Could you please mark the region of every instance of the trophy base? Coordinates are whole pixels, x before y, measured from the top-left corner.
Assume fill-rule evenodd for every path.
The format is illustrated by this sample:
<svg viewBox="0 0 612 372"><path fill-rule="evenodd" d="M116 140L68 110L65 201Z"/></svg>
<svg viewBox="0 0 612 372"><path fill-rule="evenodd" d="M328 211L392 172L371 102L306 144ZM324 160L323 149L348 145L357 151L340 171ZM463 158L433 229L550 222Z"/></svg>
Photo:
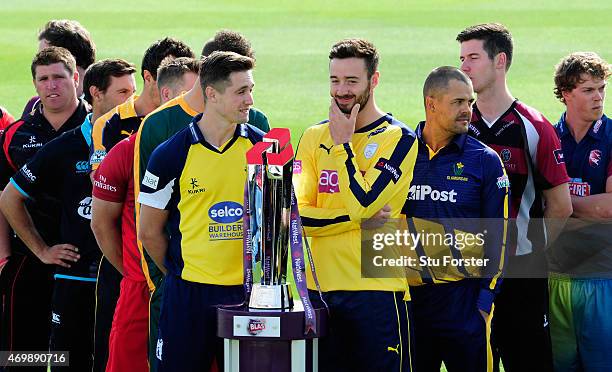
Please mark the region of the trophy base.
<svg viewBox="0 0 612 372"><path fill-rule="evenodd" d="M253 286L249 303L249 308L255 309L276 310L281 310L292 309L294 304L291 291L288 284L270 285L254 284Z"/></svg>

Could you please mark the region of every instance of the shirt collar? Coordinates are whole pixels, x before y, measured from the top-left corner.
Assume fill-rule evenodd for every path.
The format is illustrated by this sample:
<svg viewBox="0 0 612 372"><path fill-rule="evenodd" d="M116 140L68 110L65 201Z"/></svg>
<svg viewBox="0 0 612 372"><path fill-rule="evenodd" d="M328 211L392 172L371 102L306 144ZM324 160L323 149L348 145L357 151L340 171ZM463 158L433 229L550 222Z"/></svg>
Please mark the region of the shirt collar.
<svg viewBox="0 0 612 372"><path fill-rule="evenodd" d="M193 119L189 126L191 135L191 144L199 143L212 150L218 152L223 152L231 146L235 142L238 137L244 137L248 138L247 124L238 124L231 139L223 146L223 148L218 149L212 145L207 142L198 125L198 123L201 119L203 115L202 113L198 113Z"/></svg>
<svg viewBox="0 0 612 372"><path fill-rule="evenodd" d="M373 122L355 131L355 133L366 133L374 129L380 125L385 122L387 122L391 123L392 121L392 114L390 113L386 113L388 114L384 115L377 119Z"/></svg>
<svg viewBox="0 0 612 372"><path fill-rule="evenodd" d="M602 117L597 120L593 121L587 133L587 135L597 140L601 140L603 138L604 126L609 119L603 114ZM560 138L563 138L567 136L571 136L566 120L566 111L561 116L557 126Z"/></svg>
<svg viewBox="0 0 612 372"><path fill-rule="evenodd" d="M455 135L449 144L444 147L449 148L454 147L458 151L462 151L464 146L467 139L468 133ZM423 136L423 130L425 126L425 121L421 121L417 126L416 131L417 137L424 145L425 143Z"/></svg>
<svg viewBox="0 0 612 372"><path fill-rule="evenodd" d="M87 114L84 121L81 126L81 132L86 142L89 147L91 146L92 138L92 129L93 127L91 122L92 114L93 113L88 113L90 114Z"/></svg>

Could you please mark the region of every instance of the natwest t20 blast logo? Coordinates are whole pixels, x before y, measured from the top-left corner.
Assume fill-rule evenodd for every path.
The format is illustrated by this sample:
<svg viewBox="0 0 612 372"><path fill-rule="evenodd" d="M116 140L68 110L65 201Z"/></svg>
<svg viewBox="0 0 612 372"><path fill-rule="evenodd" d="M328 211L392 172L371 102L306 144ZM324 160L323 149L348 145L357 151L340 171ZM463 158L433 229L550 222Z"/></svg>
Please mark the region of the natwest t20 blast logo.
<svg viewBox="0 0 612 372"><path fill-rule="evenodd" d="M264 331L266 328L265 320L261 319L249 319L248 325L247 328L247 332L252 335L257 335Z"/></svg>

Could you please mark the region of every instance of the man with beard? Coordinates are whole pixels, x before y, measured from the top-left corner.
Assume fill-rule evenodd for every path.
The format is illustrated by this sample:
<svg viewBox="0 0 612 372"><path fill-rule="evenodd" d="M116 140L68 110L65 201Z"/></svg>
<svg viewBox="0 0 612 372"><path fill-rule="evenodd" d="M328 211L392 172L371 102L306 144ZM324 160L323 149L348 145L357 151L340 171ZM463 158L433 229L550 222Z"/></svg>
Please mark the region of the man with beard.
<svg viewBox="0 0 612 372"><path fill-rule="evenodd" d="M579 221L571 220L564 232L549 250L551 276L549 280L550 296L550 318L554 365L555 371L612 371L612 316L612 241L610 233L610 220L612 216L612 121L603 114L607 81L612 73L610 65L594 52L578 52L564 57L557 66L554 78L556 97L567 107L556 127L561 142L570 181L573 214Z"/></svg>
<svg viewBox="0 0 612 372"><path fill-rule="evenodd" d="M42 193L34 200L27 201L27 208L39 234L52 248L33 254L19 237L13 236L10 243L11 255L8 263L3 270L1 287L5 300L2 316L2 327L0 345L2 350L46 350L49 344L51 301L55 264L61 263L61 257L71 254L71 249L61 246L54 246L59 240L59 225L60 207L54 198ZM76 90L79 80L75 59L67 49L56 47L42 49L34 58L31 67L33 83L42 102L35 109L7 128L3 136L0 154L0 186L6 187L12 175L30 161L43 145L62 134L81 125L88 113L88 103L77 98ZM10 232L8 228L2 233L5 239L10 238ZM46 370L43 366L37 370Z"/></svg>
<svg viewBox="0 0 612 372"><path fill-rule="evenodd" d="M510 217L516 220L517 229L511 228L506 276L496 303L492 324L492 345L497 367L500 356L506 371L510 372L531 370L552 371L552 360L548 316L548 288L545 249L556 237L565 220L572 212L567 176L560 144L552 126L542 114L511 96L505 77L512 62L513 42L511 34L503 25L492 23L471 26L459 33L461 69L471 80L477 95L469 133L498 152L508 173L511 187ZM526 300L531 306L524 306Z"/></svg>
<svg viewBox="0 0 612 372"><path fill-rule="evenodd" d="M413 356L409 318L408 286L404 275L392 278L363 278L361 272L361 229L384 225L390 218L399 218L408 193L416 154L415 133L405 125L380 109L375 102L374 91L379 84L380 74L377 69L379 56L374 44L362 39L347 39L334 44L329 55L330 103L328 120L307 129L301 138L294 165L294 180L301 218L307 235L312 238L312 252L322 292L322 299L330 306L330 334L320 340L320 371L410 371ZM313 303L323 306L317 292L310 292ZM317 287L309 270L308 285L311 290Z"/></svg>
<svg viewBox="0 0 612 372"><path fill-rule="evenodd" d="M437 232L446 237L448 233L458 242L461 235L481 236L482 242L473 244L466 248L456 244L437 244L432 240L423 239L416 249L420 263L425 258L442 258L441 264L423 265L420 273L423 284L410 286L414 315L414 329L417 349L415 370L426 372L439 371L443 361L449 372L463 371L480 372L490 371L492 367L491 350L488 337L493 300L498 292L504 260L508 211L508 180L501 161L495 151L467 135L473 101L473 90L469 78L457 68L447 66L434 69L426 79L423 89L426 119L417 126L418 153L408 199L404 208L410 230L415 234L422 231ZM472 265L454 264L443 257L452 257L479 263Z"/></svg>

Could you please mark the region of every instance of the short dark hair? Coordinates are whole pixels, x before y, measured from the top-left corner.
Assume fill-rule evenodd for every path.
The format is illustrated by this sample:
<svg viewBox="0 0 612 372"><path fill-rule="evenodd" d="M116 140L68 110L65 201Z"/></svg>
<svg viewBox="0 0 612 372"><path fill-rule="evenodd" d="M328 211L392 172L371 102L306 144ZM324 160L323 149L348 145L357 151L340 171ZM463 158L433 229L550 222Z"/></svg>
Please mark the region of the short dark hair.
<svg viewBox="0 0 612 372"><path fill-rule="evenodd" d="M185 73L191 72L197 74L199 74L200 61L193 58L185 57L174 58L168 55L161 63L157 71L157 81L158 87L175 85L183 77Z"/></svg>
<svg viewBox="0 0 612 372"><path fill-rule="evenodd" d="M76 65L85 69L95 62L96 54L96 47L89 32L77 21L73 20L50 20L43 26L38 35L38 40L47 40L50 45L65 48L73 55L76 61Z"/></svg>
<svg viewBox="0 0 612 372"><path fill-rule="evenodd" d="M145 52L143 58L141 66L141 75L144 80L144 71L148 70L155 80L157 80L157 70L162 60L168 56L179 57L185 57L194 58L195 56L193 52L189 46L183 42L174 38L167 37L153 43Z"/></svg>
<svg viewBox="0 0 612 372"><path fill-rule="evenodd" d="M502 52L505 53L507 60L506 71L509 69L512 61L513 47L513 41L512 36L508 29L503 25L499 23L486 23L468 27L462 31L457 35L456 40L460 43L475 39L483 41L483 48L487 53L489 59L493 59L498 54Z"/></svg>
<svg viewBox="0 0 612 372"><path fill-rule="evenodd" d="M368 78L371 78L378 68L379 59L379 55L375 46L370 42L364 39L352 38L354 39L345 39L340 41L333 45L329 55L330 62L333 59L360 58L364 60L368 74Z"/></svg>
<svg viewBox="0 0 612 372"><path fill-rule="evenodd" d="M43 49L36 54L31 63L31 73L34 80L36 77L36 67L41 66L46 66L57 63L62 63L68 72L73 75L76 70L76 62L74 57L66 48L52 46Z"/></svg>
<svg viewBox="0 0 612 372"><path fill-rule="evenodd" d="M101 91L105 92L108 88L111 82L111 77L119 77L135 73L136 69L133 64L122 59L104 59L93 64L86 70L83 82L83 90L84 98L91 104L93 100L89 90L90 86L95 86Z"/></svg>
<svg viewBox="0 0 612 372"><path fill-rule="evenodd" d="M202 90L205 91L206 87L211 86L220 92L224 92L225 88L230 84L229 78L231 73L236 72L247 71L253 69L255 65L255 61L251 58L232 52L227 52L215 51L201 62L199 77ZM204 98L206 101L206 96L204 93Z"/></svg>
<svg viewBox="0 0 612 372"><path fill-rule="evenodd" d="M468 76L456 67L448 66L442 66L432 70L426 79L423 88L423 95L424 99L427 97L432 97L438 95L443 90L447 88L451 80L457 80L471 86L471 81Z"/></svg>
<svg viewBox="0 0 612 372"><path fill-rule="evenodd" d="M201 55L203 58L215 51L225 51L232 52L255 59L253 50L250 41L241 34L235 31L223 29L217 32L212 39L209 40L204 46Z"/></svg>
<svg viewBox="0 0 612 372"><path fill-rule="evenodd" d="M575 52L563 58L555 67L554 82L555 83L554 94L561 102L565 103L563 96L563 91L571 91L579 84L583 83L582 75L585 74L597 79L606 80L611 76L612 72L611 66L597 54L593 52Z"/></svg>

